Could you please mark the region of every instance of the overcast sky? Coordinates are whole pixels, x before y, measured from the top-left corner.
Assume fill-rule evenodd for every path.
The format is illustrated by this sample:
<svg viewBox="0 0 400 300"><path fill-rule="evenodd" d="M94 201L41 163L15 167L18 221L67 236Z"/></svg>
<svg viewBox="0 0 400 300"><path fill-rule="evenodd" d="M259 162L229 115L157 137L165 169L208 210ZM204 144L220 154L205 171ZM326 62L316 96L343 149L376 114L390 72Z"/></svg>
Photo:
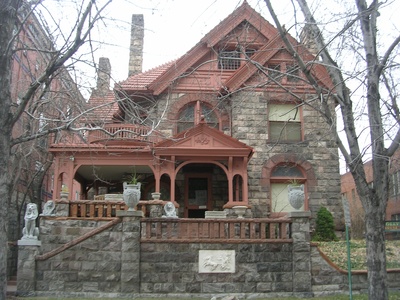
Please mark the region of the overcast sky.
<svg viewBox="0 0 400 300"><path fill-rule="evenodd" d="M102 34L102 38L106 37L110 44L103 44L96 53L96 57L104 56L109 58L111 62L113 75L116 81L124 80L127 76L130 38L130 26L132 14L143 14L145 26L143 71L147 70L177 58L192 48L200 39L237 8L244 0L123 0L113 1L108 10L108 17L115 18L115 22L109 22L108 30ZM268 15L264 0L249 0L248 3L265 17Z"/></svg>

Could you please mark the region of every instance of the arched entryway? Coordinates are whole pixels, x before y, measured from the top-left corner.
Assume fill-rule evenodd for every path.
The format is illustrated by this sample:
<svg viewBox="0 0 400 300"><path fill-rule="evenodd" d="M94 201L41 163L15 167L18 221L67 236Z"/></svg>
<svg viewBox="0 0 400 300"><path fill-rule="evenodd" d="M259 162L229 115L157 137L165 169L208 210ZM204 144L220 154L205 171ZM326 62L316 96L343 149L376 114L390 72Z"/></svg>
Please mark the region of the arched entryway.
<svg viewBox="0 0 400 300"><path fill-rule="evenodd" d="M186 218L205 218L205 211L216 210L223 211L223 206L228 202L229 194L229 188L228 179L226 173L226 166L216 162L212 163L186 162L177 167L176 184L183 192L179 197L177 194L175 198L180 208L180 215Z"/></svg>

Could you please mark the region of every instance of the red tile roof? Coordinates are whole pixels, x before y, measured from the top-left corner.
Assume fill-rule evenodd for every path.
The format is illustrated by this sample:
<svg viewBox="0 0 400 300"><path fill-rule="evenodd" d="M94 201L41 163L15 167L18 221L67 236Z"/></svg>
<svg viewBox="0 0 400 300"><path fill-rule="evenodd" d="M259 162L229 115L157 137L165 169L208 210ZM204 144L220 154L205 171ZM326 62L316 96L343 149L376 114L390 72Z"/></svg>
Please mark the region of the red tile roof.
<svg viewBox="0 0 400 300"><path fill-rule="evenodd" d="M173 61L169 62L139 74L133 75L121 82L116 84L115 87L117 89L121 89L125 91L131 91L129 90L140 91L148 91L148 86L155 81L167 70L177 61Z"/></svg>
<svg viewBox="0 0 400 300"><path fill-rule="evenodd" d="M118 104L116 100L114 92L111 90L104 94L100 94L95 89L89 99L88 106L89 111L87 115L89 123L100 123L109 122L113 119L113 114L118 111Z"/></svg>

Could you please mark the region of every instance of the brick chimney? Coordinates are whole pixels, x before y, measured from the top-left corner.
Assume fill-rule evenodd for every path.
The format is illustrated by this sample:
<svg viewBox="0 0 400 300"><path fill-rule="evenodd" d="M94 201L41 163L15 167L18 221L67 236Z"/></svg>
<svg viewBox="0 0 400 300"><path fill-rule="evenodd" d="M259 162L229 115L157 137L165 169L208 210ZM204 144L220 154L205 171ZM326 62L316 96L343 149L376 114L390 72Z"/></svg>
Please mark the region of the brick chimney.
<svg viewBox="0 0 400 300"><path fill-rule="evenodd" d="M137 74L142 73L143 54L144 32L144 18L142 14L132 14L131 35L130 47L129 66L129 71L128 76Z"/></svg>
<svg viewBox="0 0 400 300"><path fill-rule="evenodd" d="M100 57L99 62L97 73L97 83L96 90L100 93L106 93L109 91L110 85L110 79L111 67L109 59L105 57Z"/></svg>

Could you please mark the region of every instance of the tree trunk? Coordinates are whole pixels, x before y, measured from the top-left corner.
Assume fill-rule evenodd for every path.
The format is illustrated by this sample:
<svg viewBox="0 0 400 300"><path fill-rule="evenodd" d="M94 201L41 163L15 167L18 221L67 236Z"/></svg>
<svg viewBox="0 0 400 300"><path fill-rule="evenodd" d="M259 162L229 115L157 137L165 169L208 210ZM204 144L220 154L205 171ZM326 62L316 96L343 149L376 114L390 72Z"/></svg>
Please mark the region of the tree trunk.
<svg viewBox="0 0 400 300"><path fill-rule="evenodd" d="M379 300L388 299L387 284L386 259L385 246L384 218L385 212L385 205L379 205L374 209L368 209L365 215L366 235L368 282L373 284L368 284L368 291L369 299ZM379 201L379 199L375 199L372 201Z"/></svg>
<svg viewBox="0 0 400 300"><path fill-rule="evenodd" d="M8 243L8 215L10 192L10 184L11 182L8 170L8 164L10 157L12 129L11 110L11 94L10 90L11 72L11 60L12 54L11 50L13 31L14 26L16 22L16 13L19 1L15 0L3 0L0 4L0 142L0 208L0 295L0 299L6 299L7 281L7 265Z"/></svg>

